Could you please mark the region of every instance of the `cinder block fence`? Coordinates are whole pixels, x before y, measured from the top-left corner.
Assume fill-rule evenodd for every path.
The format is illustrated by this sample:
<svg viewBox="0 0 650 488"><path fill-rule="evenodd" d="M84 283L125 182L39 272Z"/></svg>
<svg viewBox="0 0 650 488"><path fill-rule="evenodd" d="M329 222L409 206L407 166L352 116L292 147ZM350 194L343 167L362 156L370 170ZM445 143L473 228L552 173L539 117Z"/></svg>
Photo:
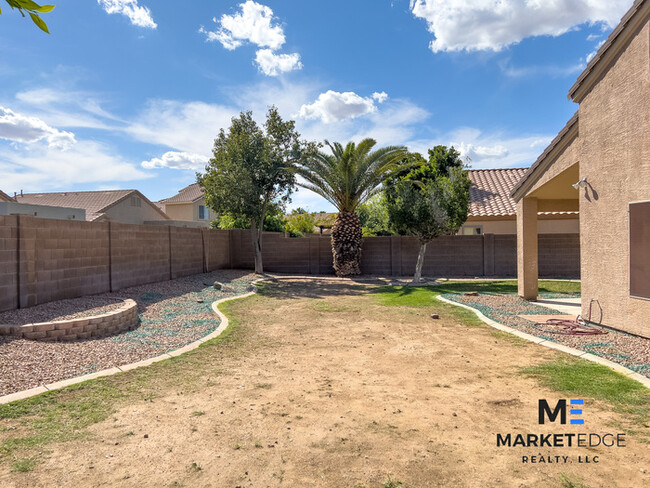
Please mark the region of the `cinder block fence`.
<svg viewBox="0 0 650 488"><path fill-rule="evenodd" d="M111 222L84 222L11 215L0 217L0 311L27 307L55 300L118 290L126 287L171 279L226 268L254 269L253 248L248 230L219 230L122 224ZM516 276L516 235L443 236L429 244L424 267L424 275L457 277ZM329 237L288 238L279 233L265 233L263 239L263 257L265 269L270 272L305 274L332 274L332 254ZM418 240L408 237L393 236L363 238L362 271L366 274L401 276L413 273L419 247ZM540 276L575 277L579 275L579 238L577 234L539 235L539 262Z"/></svg>

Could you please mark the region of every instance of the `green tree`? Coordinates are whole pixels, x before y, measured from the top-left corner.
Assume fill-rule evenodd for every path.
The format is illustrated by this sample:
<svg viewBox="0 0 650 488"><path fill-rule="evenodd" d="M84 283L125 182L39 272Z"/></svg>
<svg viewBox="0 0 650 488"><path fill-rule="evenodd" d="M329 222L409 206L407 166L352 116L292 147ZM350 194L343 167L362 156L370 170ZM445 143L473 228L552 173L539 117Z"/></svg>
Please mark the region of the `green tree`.
<svg viewBox="0 0 650 488"><path fill-rule="evenodd" d="M371 198L365 203L359 206L357 211L362 227L363 237L382 236L387 236L393 233L390 225L390 221L384 195L380 193Z"/></svg>
<svg viewBox="0 0 650 488"><path fill-rule="evenodd" d="M197 174L197 181L204 190L207 205L220 215L228 215L236 220L240 219L249 223L255 255L255 273L263 274L262 251L262 235L268 210L274 203L283 204L289 200L295 181L292 165L300 160L307 153L314 150L315 145L300 140L300 135L295 129L295 121L283 121L275 107L270 107L263 130L255 122L250 111L232 119L228 133L222 128L214 143L213 156L209 161L203 174Z"/></svg>
<svg viewBox="0 0 650 488"><path fill-rule="evenodd" d="M310 234L314 233L314 228L316 225L316 220L314 215L305 211L303 208L298 208L293 210L287 218L287 229L293 236L301 236L305 234Z"/></svg>
<svg viewBox="0 0 650 488"><path fill-rule="evenodd" d="M287 223L284 217L284 207L278 203L273 203L269 205L264 221L263 230L267 232L285 232ZM219 215L211 224L211 227L217 229L245 229L250 228L250 222L243 218L236 218L229 214Z"/></svg>
<svg viewBox="0 0 650 488"><path fill-rule="evenodd" d="M321 152L312 155L297 165L297 173L307 181L299 185L321 195L336 207L339 211L332 229L332 247L335 273L340 277L351 276L360 274L360 266L362 231L361 223L356 212L358 206L377 193L379 185L398 167L406 152L405 148L392 146L372 151L377 142L369 138L357 144L350 142L344 147L339 143L325 142L332 154Z"/></svg>
<svg viewBox="0 0 650 488"><path fill-rule="evenodd" d="M46 24L38 14L51 12L56 7L53 5L42 5L42 6L31 0L5 0L12 9L17 9L24 18L26 11L34 23L43 31L49 34L49 30Z"/></svg>
<svg viewBox="0 0 650 488"><path fill-rule="evenodd" d="M466 220L469 209L469 189L471 184L459 152L452 147L448 149L444 146L436 146L433 150L429 150L429 161L395 175L386 183L384 192L390 221L394 230L400 234L416 236L420 242L420 247L413 282L420 283L427 244L440 235L455 234ZM417 159L417 154L411 157Z"/></svg>

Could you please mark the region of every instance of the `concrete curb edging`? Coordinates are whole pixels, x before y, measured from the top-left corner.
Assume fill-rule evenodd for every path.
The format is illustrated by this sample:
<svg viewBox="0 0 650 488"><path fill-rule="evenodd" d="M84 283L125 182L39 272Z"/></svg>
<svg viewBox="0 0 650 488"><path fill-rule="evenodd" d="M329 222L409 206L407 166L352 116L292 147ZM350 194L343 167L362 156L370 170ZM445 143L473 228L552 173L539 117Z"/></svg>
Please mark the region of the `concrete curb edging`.
<svg viewBox="0 0 650 488"><path fill-rule="evenodd" d="M119 366L88 374L17 392L0 397L0 405L32 397L48 391L57 390L69 386L101 377L108 376L146 366L168 359L179 356L197 348L204 343L217 337L223 333L227 328L229 324L229 319L217 308L221 303L250 296L258 292L256 284L269 278L261 278L252 283L253 290L244 294L223 298L212 303L211 307L220 320L219 326L212 332L206 336L180 348L158 356L133 363Z"/></svg>
<svg viewBox="0 0 650 488"><path fill-rule="evenodd" d="M513 328L499 323L487 317L483 313L476 309L467 305L455 302L437 295L437 299L448 304L464 308L473 312L478 316L478 318L490 326L501 331L509 333L521 338L539 345L553 349L584 359L606 366L615 371L639 382L650 389L650 379L617 363L613 362L590 353L573 348L560 344L529 334L519 331Z"/></svg>

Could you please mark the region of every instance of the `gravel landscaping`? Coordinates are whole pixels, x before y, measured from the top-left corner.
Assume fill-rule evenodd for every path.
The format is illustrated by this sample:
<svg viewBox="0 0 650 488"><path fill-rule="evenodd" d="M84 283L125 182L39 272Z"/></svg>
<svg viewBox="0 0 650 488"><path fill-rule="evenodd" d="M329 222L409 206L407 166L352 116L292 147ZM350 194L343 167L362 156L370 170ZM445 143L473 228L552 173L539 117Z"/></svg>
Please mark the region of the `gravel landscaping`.
<svg viewBox="0 0 650 488"><path fill-rule="evenodd" d="M516 295L498 294L480 294L476 296L471 296L459 294L444 294L444 298L473 307L488 317L502 324L510 326L532 335L588 352L620 364L645 376L650 377L650 340L605 328L598 328L607 331L607 334L593 335L571 335L555 334L551 332L553 328L538 325L517 315L562 315L561 313L525 300ZM568 298L576 295L553 294L543 298Z"/></svg>
<svg viewBox="0 0 650 488"><path fill-rule="evenodd" d="M96 296L62 300L39 305L29 308L7 311L0 313L0 325L10 325L15 326L38 323L75 319L94 316L110 312L118 309L124 305L123 300L105 297L97 297Z"/></svg>
<svg viewBox="0 0 650 488"><path fill-rule="evenodd" d="M122 302L115 302L116 298L131 298L137 302L141 325L134 330L105 338L64 343L31 341L4 336L0 337L0 396L65 379L139 361L177 349L209 334L219 326L219 320L211 308L213 302L226 297L239 295L250 291L256 275L244 271L232 270L221 270L215 272L129 288L113 293L51 303L28 309L0 314L0 323L6 323L4 316L13 320L46 321L77 317L107 312L102 308L120 306ZM221 291L212 286L216 280L226 285Z"/></svg>

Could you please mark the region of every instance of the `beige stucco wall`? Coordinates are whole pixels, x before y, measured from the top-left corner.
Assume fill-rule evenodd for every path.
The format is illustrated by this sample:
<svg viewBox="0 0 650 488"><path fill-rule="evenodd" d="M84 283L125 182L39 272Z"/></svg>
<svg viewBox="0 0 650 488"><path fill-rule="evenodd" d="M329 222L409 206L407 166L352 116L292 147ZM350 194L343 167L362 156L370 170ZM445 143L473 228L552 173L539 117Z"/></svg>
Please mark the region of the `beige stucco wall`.
<svg viewBox="0 0 650 488"><path fill-rule="evenodd" d="M9 201L7 202L0 202L0 215L7 215L18 214L35 216L41 218L65 220L71 220L86 221L86 213L84 209L71 208L67 207L58 207L39 205L25 204Z"/></svg>
<svg viewBox="0 0 650 488"><path fill-rule="evenodd" d="M131 205L131 197L128 197L119 203L108 209L105 214L110 220L122 223L133 224L142 224L146 221L162 220L166 220L160 213L147 202L136 196L140 201L140 207L134 206Z"/></svg>
<svg viewBox="0 0 650 488"><path fill-rule="evenodd" d="M193 203L175 204L171 204L165 205L165 212L172 220L191 221L199 221L199 205L205 205L205 200L202 198ZM211 210L206 208L209 214L209 218L205 220L208 222L216 218L216 214Z"/></svg>
<svg viewBox="0 0 650 488"><path fill-rule="evenodd" d="M628 203L635 201L650 200L650 22L646 22L611 67L579 104L579 131L581 140L580 176L586 176L591 188L580 192L581 266L583 315L587 312L590 299L598 299L604 311L604 324L650 337L650 301L629 298L629 286Z"/></svg>
<svg viewBox="0 0 650 488"><path fill-rule="evenodd" d="M540 216L538 222L538 234L567 234L579 232L579 218L565 219L544 219ZM508 220L488 220L468 219L465 226L482 226L482 234L506 234L515 235L517 230L516 219Z"/></svg>

